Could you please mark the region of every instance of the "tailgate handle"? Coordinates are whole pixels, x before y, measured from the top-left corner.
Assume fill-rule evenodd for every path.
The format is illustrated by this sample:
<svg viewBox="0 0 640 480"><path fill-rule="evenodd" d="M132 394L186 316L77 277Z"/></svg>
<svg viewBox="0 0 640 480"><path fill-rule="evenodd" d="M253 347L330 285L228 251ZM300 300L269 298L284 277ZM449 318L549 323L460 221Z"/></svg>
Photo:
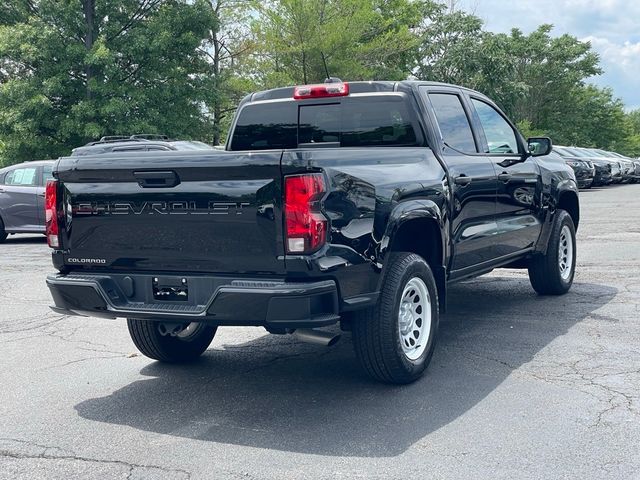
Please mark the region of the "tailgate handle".
<svg viewBox="0 0 640 480"><path fill-rule="evenodd" d="M147 172L134 172L133 174L141 188L169 188L174 187L180 183L178 176L174 171L149 171Z"/></svg>

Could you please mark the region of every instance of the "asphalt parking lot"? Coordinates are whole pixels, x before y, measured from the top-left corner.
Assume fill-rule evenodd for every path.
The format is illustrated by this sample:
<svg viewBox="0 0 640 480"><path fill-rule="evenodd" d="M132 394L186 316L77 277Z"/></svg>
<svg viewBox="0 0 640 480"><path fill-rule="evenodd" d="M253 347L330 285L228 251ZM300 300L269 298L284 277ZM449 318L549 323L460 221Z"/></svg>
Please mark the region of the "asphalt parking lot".
<svg viewBox="0 0 640 480"><path fill-rule="evenodd" d="M391 387L369 381L357 368L348 335L332 349L298 343L289 337L269 336L262 329L223 328L199 363L188 366L164 366L138 355L128 336L125 322L61 316L50 311L44 276L53 269L43 237L11 237L0 251L0 478L131 478L331 479L350 478L558 478L639 479L640 470L640 184L581 192L582 218L578 238L578 268L573 290L564 297L537 298L524 271L501 271L452 287L448 312L441 323L439 344L426 377L409 387Z"/></svg>

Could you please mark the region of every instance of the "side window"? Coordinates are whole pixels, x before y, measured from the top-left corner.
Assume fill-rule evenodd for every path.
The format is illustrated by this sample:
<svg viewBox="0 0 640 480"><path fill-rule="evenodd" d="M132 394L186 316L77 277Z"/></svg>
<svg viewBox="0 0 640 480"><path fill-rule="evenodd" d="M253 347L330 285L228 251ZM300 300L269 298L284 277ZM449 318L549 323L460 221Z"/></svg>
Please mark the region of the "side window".
<svg viewBox="0 0 640 480"><path fill-rule="evenodd" d="M429 98L433 107L444 141L450 148L466 153L477 153L477 150L469 120L465 112L459 96L452 94L430 93Z"/></svg>
<svg viewBox="0 0 640 480"><path fill-rule="evenodd" d="M488 104L480 100L472 99L473 104L479 117L480 122L483 128L488 145L488 151L483 153L508 154L519 153L518 144L515 132L511 126L497 110Z"/></svg>
<svg viewBox="0 0 640 480"><path fill-rule="evenodd" d="M21 186L35 186L36 182L36 177L37 167L30 167L28 168L22 168L16 169L9 173L6 178L6 185Z"/></svg>

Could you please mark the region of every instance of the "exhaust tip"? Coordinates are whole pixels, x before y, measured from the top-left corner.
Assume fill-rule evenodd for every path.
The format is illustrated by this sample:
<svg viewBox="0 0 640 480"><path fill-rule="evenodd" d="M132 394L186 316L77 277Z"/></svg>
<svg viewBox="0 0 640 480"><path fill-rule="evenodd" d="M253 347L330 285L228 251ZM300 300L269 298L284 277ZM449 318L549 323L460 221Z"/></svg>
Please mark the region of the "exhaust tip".
<svg viewBox="0 0 640 480"><path fill-rule="evenodd" d="M329 341L327 344L327 347L329 347L333 346L340 341L341 337L341 334L335 334Z"/></svg>
<svg viewBox="0 0 640 480"><path fill-rule="evenodd" d="M342 335L319 330L309 329L296 329L293 334L299 341L319 345L330 347L336 344L340 339Z"/></svg>

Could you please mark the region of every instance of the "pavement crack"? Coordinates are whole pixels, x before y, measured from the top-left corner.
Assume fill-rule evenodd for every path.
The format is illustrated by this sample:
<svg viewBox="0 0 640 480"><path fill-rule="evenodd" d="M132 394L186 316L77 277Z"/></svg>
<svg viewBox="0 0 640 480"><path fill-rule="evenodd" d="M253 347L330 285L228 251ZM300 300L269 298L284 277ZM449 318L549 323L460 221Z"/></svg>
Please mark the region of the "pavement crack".
<svg viewBox="0 0 640 480"><path fill-rule="evenodd" d="M9 442L36 450L32 452L21 451L14 449L6 448L6 446L0 446L0 457L19 459L52 460L74 461L107 465L121 466L129 470L127 478L131 478L133 474L140 470L145 471L157 471L168 475L173 479L185 479L187 480L191 478L191 472L183 469L178 469L155 465L141 464L119 460L94 458L78 455L67 450L20 439L10 438L0 438L0 442ZM57 454L51 453L55 451L61 452Z"/></svg>

